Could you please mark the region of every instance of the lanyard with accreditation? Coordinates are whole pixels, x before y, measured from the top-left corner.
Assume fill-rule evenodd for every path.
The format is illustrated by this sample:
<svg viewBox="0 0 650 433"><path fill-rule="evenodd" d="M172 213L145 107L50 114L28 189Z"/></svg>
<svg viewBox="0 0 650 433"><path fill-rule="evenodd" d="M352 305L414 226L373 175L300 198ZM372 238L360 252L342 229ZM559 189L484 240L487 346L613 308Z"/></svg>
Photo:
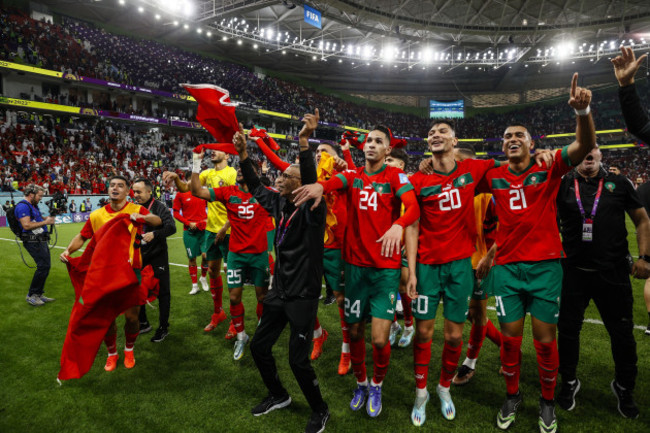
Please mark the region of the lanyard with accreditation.
<svg viewBox="0 0 650 433"><path fill-rule="evenodd" d="M604 182L603 178L600 179L592 210L589 218L586 218L586 214L580 197L579 184L577 178L574 179L574 186L577 204L583 220L582 235L582 242L593 242L593 225L603 187Z"/></svg>

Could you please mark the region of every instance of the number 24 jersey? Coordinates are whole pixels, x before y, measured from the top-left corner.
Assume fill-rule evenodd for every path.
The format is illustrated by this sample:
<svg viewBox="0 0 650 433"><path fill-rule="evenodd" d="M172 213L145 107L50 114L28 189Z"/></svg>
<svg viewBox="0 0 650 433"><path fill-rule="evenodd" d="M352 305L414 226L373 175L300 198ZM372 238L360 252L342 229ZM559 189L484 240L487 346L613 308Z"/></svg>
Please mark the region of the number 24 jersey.
<svg viewBox="0 0 650 433"><path fill-rule="evenodd" d="M401 251L396 251L392 257L382 257L381 252L381 242L377 242L400 216L402 194L414 189L406 174L400 169L385 165L381 169L374 173L369 174L363 167L337 174L336 177L342 180L344 187L348 192L348 214L343 251L343 257L346 262L356 266L399 269L401 264Z"/></svg>

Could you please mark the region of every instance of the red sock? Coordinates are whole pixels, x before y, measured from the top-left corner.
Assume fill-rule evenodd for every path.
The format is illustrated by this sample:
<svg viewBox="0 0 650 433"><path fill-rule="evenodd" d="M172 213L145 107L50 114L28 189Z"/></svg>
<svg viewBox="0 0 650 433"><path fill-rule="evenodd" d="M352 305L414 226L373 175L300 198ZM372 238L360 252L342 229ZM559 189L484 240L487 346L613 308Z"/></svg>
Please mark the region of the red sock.
<svg viewBox="0 0 650 433"><path fill-rule="evenodd" d="M360 339L359 341L351 341L350 344L351 356L351 360L353 372L357 380L357 382L362 383L367 380L365 360L366 354L366 344L364 339Z"/></svg>
<svg viewBox="0 0 650 433"><path fill-rule="evenodd" d="M420 343L414 342L414 348L413 352L414 358L414 369L416 385L417 388L422 389L426 387L431 356L431 349L432 341L430 340L425 343Z"/></svg>
<svg viewBox="0 0 650 433"><path fill-rule="evenodd" d="M472 359L477 359L486 335L487 326L482 326L477 324L473 324L471 329L468 343L467 354L467 358Z"/></svg>
<svg viewBox="0 0 650 433"><path fill-rule="evenodd" d="M139 334L138 333L130 334L125 331L125 349L133 349L134 345L135 342Z"/></svg>
<svg viewBox="0 0 650 433"><path fill-rule="evenodd" d="M454 347L445 342L442 355L442 366L439 383L442 386L447 388L450 387L451 383L458 365L458 362L462 352L462 340L458 346Z"/></svg>
<svg viewBox="0 0 650 433"><path fill-rule="evenodd" d="M272 254L269 253L268 258L269 256L269 266L270 274L273 275L274 275L274 259L272 255Z"/></svg>
<svg viewBox="0 0 650 433"><path fill-rule="evenodd" d="M412 304L412 299L406 294L401 294L402 299L402 303L404 315L404 323L407 328L413 326Z"/></svg>
<svg viewBox="0 0 650 433"><path fill-rule="evenodd" d="M522 336L516 337L510 337L502 336L501 355L501 361L508 394L512 395L517 393L519 389L520 363L521 362L520 353L522 340Z"/></svg>
<svg viewBox="0 0 650 433"><path fill-rule="evenodd" d="M222 308L223 284L221 278L210 278L210 290L212 295L214 306L214 313L217 314L221 312Z"/></svg>
<svg viewBox="0 0 650 433"><path fill-rule="evenodd" d="M113 354L117 353L116 340L117 335L116 336L116 333L110 335L106 334L104 338L104 342L106 345L109 354Z"/></svg>
<svg viewBox="0 0 650 433"><path fill-rule="evenodd" d="M343 343L350 343L349 326L345 320L345 316L344 309L340 308L339 307L340 321L342 333Z"/></svg>
<svg viewBox="0 0 650 433"><path fill-rule="evenodd" d="M234 305L231 301L230 306L230 313L233 325L237 333L244 331L244 306L242 302L235 304Z"/></svg>
<svg viewBox="0 0 650 433"><path fill-rule="evenodd" d="M318 317L316 317L315 323L313 329L315 331L319 329L321 325L320 325Z"/></svg>
<svg viewBox="0 0 650 433"><path fill-rule="evenodd" d="M202 263L201 266L201 277L205 278L208 272L208 266Z"/></svg>
<svg viewBox="0 0 650 433"><path fill-rule="evenodd" d="M374 366L373 373L373 382L378 385L382 383L387 373L388 366L390 360L391 348L390 344L385 344L383 348L379 349L376 345L373 344L373 362Z"/></svg>
<svg viewBox="0 0 650 433"><path fill-rule="evenodd" d="M534 344L537 354L538 368L543 398L547 400L553 400L559 364L559 359L556 339L549 343L542 343L534 339Z"/></svg>
<svg viewBox="0 0 650 433"><path fill-rule="evenodd" d="M256 316L257 314L258 322L261 318L263 313L263 302L259 302L259 300L256 307Z"/></svg>
<svg viewBox="0 0 650 433"><path fill-rule="evenodd" d="M498 346L501 346L503 339L503 337L499 330L493 324L489 318L486 325L486 335L492 342Z"/></svg>
<svg viewBox="0 0 650 433"><path fill-rule="evenodd" d="M189 266L189 273L192 283L193 284L197 284L198 281L197 276L197 266L195 265L193 266Z"/></svg>

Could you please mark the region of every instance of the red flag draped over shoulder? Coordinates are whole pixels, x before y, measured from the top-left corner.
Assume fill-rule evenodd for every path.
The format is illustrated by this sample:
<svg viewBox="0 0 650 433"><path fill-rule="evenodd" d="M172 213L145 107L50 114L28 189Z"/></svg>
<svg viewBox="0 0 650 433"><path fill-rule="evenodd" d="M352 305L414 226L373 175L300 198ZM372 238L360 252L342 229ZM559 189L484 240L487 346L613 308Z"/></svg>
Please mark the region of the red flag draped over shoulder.
<svg viewBox="0 0 650 433"><path fill-rule="evenodd" d="M204 148L211 149L216 149L211 146L219 146L223 147L231 143L235 133L239 131L239 124L235 114L237 103L232 102L228 91L220 87L209 84L182 84L185 89L195 98L198 103L196 118L219 143L200 145ZM234 145L232 148L215 148L230 154L229 150L234 151Z"/></svg>
<svg viewBox="0 0 650 433"><path fill-rule="evenodd" d="M79 378L86 374L91 367L105 335L111 324L120 314L129 308L143 303L147 296L139 282L129 260L129 250L131 246L131 232L137 229L130 220L129 215L125 214L117 216L102 226L94 235L82 256L69 259L68 269L75 292L75 299L61 356L61 368L57 378L63 380Z"/></svg>

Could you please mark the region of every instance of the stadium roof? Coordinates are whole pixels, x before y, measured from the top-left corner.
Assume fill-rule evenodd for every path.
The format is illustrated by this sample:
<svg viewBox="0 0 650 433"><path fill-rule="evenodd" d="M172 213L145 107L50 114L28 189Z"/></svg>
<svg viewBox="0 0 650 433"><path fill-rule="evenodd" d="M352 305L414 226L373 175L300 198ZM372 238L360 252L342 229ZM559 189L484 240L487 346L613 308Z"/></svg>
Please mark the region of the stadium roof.
<svg viewBox="0 0 650 433"><path fill-rule="evenodd" d="M438 0L341 0L301 2L285 0L181 0L175 1L149 0L55 1L43 0L43 4L55 11L135 34L169 41L191 49L205 51L234 60L312 80L331 88L353 93L414 94L481 92L516 92L531 88L557 87L568 81L572 71L579 70L584 84L600 84L614 81L609 59L621 43L633 43L645 53L650 45L650 3L646 0ZM321 29L305 22L304 5L320 12Z"/></svg>

